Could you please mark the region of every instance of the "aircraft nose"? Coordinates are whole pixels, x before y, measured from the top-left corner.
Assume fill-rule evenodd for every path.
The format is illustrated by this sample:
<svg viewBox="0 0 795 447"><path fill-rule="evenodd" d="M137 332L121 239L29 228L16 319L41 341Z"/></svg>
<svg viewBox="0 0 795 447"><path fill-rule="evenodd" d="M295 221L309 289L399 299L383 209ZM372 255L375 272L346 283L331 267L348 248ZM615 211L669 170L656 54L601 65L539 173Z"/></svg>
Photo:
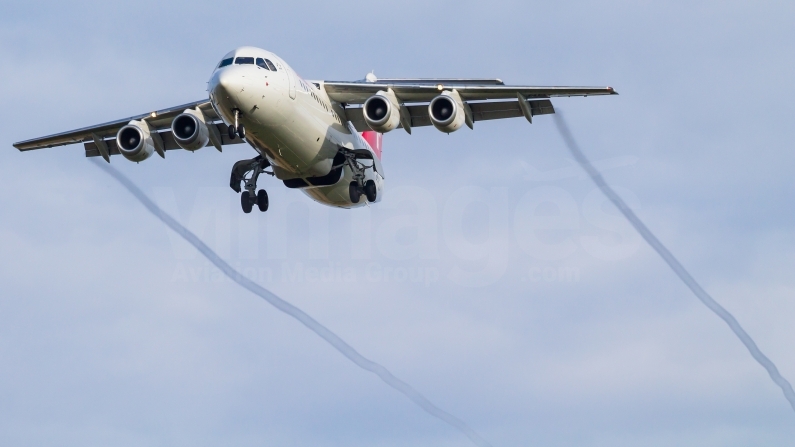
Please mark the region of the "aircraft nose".
<svg viewBox="0 0 795 447"><path fill-rule="evenodd" d="M238 110L245 114L250 114L263 107L261 89L258 88L257 68L253 66L235 65L219 69L213 75L208 85L210 94L210 98L218 112L224 119L228 123L233 121L235 110Z"/></svg>
<svg viewBox="0 0 795 447"><path fill-rule="evenodd" d="M226 99L235 100L236 93L238 93L241 89L239 76L235 75L234 70L219 70L215 75L211 83L212 90L216 97Z"/></svg>

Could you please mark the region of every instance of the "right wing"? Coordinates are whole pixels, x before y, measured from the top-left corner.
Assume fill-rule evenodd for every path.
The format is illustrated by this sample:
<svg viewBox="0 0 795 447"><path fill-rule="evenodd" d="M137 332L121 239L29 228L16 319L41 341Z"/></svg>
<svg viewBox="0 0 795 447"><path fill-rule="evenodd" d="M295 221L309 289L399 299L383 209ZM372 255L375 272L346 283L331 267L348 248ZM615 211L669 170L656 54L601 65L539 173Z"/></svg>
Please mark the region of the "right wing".
<svg viewBox="0 0 795 447"><path fill-rule="evenodd" d="M203 100L122 119L52 135L19 142L14 144L17 149L24 151L68 145L78 143L84 143L86 157L100 156L99 150L94 142L95 136L105 141L110 155L119 155L115 138L118 131L132 120L145 120L161 136L165 150L181 149L177 144L171 132L171 121L187 109L198 109L202 111L208 125L215 126L221 137L223 145L243 143L241 139L229 140L227 131L227 127L216 114L208 100Z"/></svg>

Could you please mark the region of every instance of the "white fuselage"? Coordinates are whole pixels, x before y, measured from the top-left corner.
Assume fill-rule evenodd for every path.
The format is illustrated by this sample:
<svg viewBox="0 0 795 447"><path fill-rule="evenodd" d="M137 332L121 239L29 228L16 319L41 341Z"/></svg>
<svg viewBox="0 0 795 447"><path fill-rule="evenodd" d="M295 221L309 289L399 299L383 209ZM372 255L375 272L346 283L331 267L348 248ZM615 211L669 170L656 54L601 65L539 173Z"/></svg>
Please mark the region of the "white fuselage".
<svg viewBox="0 0 795 447"><path fill-rule="evenodd" d="M334 159L340 148L368 150L375 155L374 151L355 129L346 121L344 109L329 99L323 88L303 80L280 58L271 52L251 47L241 47L227 54L224 59L243 57L267 59L275 66L276 72L253 64L232 64L216 68L208 84L209 99L216 111L228 125L234 125L237 110L239 123L245 127L247 143L271 162L276 177L281 180L323 177L331 171ZM353 171L345 165L341 180L332 185L300 188L315 201L331 206L349 208L365 205L365 200L352 204L348 186L353 180ZM377 201L380 201L384 175L371 168L365 171L366 180L374 180L378 189Z"/></svg>

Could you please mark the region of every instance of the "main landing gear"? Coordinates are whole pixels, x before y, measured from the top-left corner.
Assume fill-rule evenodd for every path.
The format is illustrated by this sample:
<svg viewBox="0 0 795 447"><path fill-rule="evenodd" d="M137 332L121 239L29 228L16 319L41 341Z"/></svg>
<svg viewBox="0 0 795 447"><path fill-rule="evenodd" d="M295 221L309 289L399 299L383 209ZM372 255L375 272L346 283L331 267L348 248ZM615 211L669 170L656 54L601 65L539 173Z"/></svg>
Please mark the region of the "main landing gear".
<svg viewBox="0 0 795 447"><path fill-rule="evenodd" d="M375 182L372 180L365 181L365 170L375 168L371 166L364 165L357 160L356 154L349 152L345 152L346 163L353 173L354 180L349 185L349 196L352 203L359 203L361 196L364 194L368 202L372 203L376 201L377 197L377 188Z"/></svg>
<svg viewBox="0 0 795 447"><path fill-rule="evenodd" d="M241 139L245 139L246 134L244 126L238 122L239 114L239 110L235 109L235 121L234 125L230 125L228 128L228 136L230 140L234 140L238 135Z"/></svg>
<svg viewBox="0 0 795 447"><path fill-rule="evenodd" d="M263 189L257 190L257 181L260 174L263 173L273 175L273 173L263 170L271 165L263 156L258 156L252 159L238 161L233 167L230 182L230 187L237 192L241 194L241 207L245 213L250 213L253 209L255 203L261 212L267 211L269 204L269 200L267 192ZM245 182L245 192L241 188L240 183Z"/></svg>
<svg viewBox="0 0 795 447"><path fill-rule="evenodd" d="M264 190L260 189L256 196L252 196L249 191L243 191L241 194L241 204L242 208L245 213L250 213L253 209L253 205L256 204L260 211L263 212L267 211L269 204L268 193Z"/></svg>
<svg viewBox="0 0 795 447"><path fill-rule="evenodd" d="M375 182L372 180L367 180L364 184L364 186L360 186L356 181L352 181L349 186L349 193L351 202L355 203L359 202L362 195L366 197L367 201L371 203L375 202L377 197L377 188Z"/></svg>

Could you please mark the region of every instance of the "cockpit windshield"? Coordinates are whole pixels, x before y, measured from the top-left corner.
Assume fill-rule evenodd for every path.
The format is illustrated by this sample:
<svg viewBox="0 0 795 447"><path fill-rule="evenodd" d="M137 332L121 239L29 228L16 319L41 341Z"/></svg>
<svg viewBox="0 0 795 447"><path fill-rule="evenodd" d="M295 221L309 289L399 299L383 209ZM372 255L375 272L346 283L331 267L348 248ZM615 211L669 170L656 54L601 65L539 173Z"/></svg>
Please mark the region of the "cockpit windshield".
<svg viewBox="0 0 795 447"><path fill-rule="evenodd" d="M269 59L249 57L237 57L235 58L230 58L224 59L219 63L218 68L226 67L233 64L240 65L256 65L261 68L272 71L277 71L276 66Z"/></svg>

